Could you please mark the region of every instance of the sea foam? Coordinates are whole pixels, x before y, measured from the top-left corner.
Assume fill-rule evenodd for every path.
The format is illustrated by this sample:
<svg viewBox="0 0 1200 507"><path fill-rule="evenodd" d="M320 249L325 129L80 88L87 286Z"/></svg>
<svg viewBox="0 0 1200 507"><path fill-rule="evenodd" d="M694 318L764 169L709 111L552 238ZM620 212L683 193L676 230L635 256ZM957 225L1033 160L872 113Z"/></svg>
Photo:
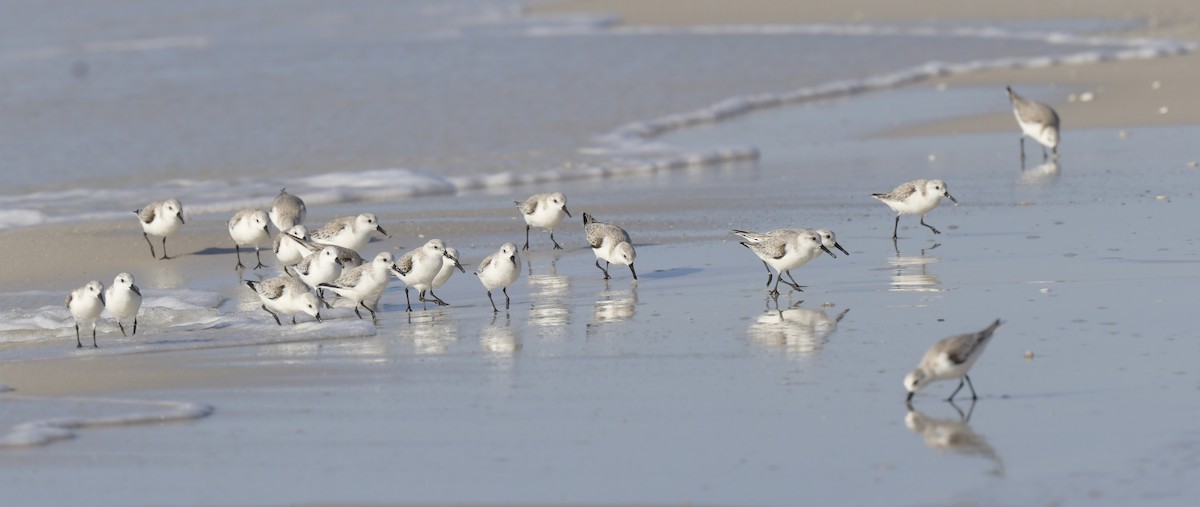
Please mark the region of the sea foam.
<svg viewBox="0 0 1200 507"><path fill-rule="evenodd" d="M1167 57L1195 51L1200 44L1160 39L1089 36L1060 31L1017 30L992 27L940 27L849 24L703 26L693 27L618 27L610 17L574 16L529 22L508 20L504 25L487 17L472 29L490 33L503 27L506 34L532 38L557 37L633 37L668 34L687 34L697 36L761 36L814 35L838 37L925 37L951 40L961 38L1041 43L1069 50L1061 54L984 59L955 62L932 61L856 79L842 79L790 90L757 92L728 97L707 106L647 119L635 120L593 137L590 144L577 149L587 160L568 162L560 166L522 171L447 176L409 168L372 168L291 178L174 179L131 188L55 190L0 197L0 229L75 222L128 219L134 206L144 204L146 195L179 197L185 204L185 215L222 215L247 207L263 207L282 187L304 197L309 206L367 201L382 201L580 179L615 178L756 159L760 153L755 146L717 146L687 150L661 141L663 135L677 130L724 121L760 110L844 97L907 85L942 76L1006 69L1033 68Z"/></svg>

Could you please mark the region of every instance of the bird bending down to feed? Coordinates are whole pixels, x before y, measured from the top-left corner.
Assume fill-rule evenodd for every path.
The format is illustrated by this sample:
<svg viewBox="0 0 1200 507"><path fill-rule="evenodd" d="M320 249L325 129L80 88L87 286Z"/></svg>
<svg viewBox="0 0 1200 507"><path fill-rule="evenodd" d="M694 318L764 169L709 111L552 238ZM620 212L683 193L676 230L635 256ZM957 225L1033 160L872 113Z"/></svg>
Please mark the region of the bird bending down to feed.
<svg viewBox="0 0 1200 507"><path fill-rule="evenodd" d="M1019 138L1021 162L1023 167L1025 161L1024 138L1028 136L1042 145L1044 162L1049 158L1045 148L1050 148L1053 153L1054 159L1058 159L1057 147L1059 143L1059 118L1055 110L1046 104L1026 99L1018 94L1010 87L1006 87L1006 91L1012 105L1014 115L1023 133Z"/></svg>
<svg viewBox="0 0 1200 507"><path fill-rule="evenodd" d="M934 344L925 354L917 367L904 378L904 385L908 393L907 400L911 401L916 392L931 383L943 380L960 379L960 384L946 401L951 401L963 386L964 382L970 388L973 400L978 399L968 374L971 368L982 354L996 329L1003 323L998 318L986 328L978 332L958 335L944 339Z"/></svg>
<svg viewBox="0 0 1200 507"><path fill-rule="evenodd" d="M583 213L583 219L584 227L587 241L592 248L597 259L595 263L596 267L604 273L604 279L607 280L611 278L607 268L613 263L629 266L633 279L638 280L634 264L636 253L627 232L618 226L597 221L589 213ZM598 262L603 259L606 263L606 267L601 267Z"/></svg>
<svg viewBox="0 0 1200 507"><path fill-rule="evenodd" d="M317 296L311 292L303 283L287 274L262 281L246 281L247 286L256 292L262 304L262 309L273 316L278 325L282 325L278 314L293 314L292 322L296 324L295 313L305 313L315 318L317 322L321 322L319 311L320 306Z"/></svg>

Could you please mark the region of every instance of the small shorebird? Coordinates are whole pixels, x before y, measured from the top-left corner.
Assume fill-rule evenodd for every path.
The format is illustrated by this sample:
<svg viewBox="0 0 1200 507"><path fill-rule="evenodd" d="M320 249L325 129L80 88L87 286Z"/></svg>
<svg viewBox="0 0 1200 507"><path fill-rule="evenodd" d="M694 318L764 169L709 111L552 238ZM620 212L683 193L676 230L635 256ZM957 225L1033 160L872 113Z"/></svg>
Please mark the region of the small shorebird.
<svg viewBox="0 0 1200 507"><path fill-rule="evenodd" d="M240 245L254 245L257 263L254 269L266 267L261 261L260 252L260 245L271 240L268 228L268 214L262 210L248 208L237 212L228 222L228 231L235 244L235 248L237 255L237 263L234 269L244 269L245 267L240 259Z"/></svg>
<svg viewBox="0 0 1200 507"><path fill-rule="evenodd" d="M612 263L628 265L634 280L638 280L634 265L636 254L627 232L618 226L597 221L589 213L583 213L583 221L587 241L592 248L597 259L595 263L596 267L602 271L606 280L611 278L607 268L599 265L599 260L606 260L606 266L611 266Z"/></svg>
<svg viewBox="0 0 1200 507"><path fill-rule="evenodd" d="M849 252L837 241L836 236L833 231L826 229L817 229L815 232L818 236L823 246L830 250L836 248L844 254L848 256Z"/></svg>
<svg viewBox="0 0 1200 507"><path fill-rule="evenodd" d="M278 314L293 314L292 322L296 324L295 313L305 313L315 318L317 322L321 322L318 298L300 281L286 274L281 276L261 281L246 281L247 286L256 292L262 304L262 309L273 316L278 325L282 325Z"/></svg>
<svg viewBox="0 0 1200 507"><path fill-rule="evenodd" d="M972 400L978 399L968 374L969 370L982 354L996 329L1001 325L1002 321L998 319L986 328L978 332L959 335L944 339L934 344L926 353L917 367L904 378L904 385L908 393L907 400L911 401L916 392L931 383L942 380L960 379L960 384L946 401L951 401L961 389L965 381L972 393Z"/></svg>
<svg viewBox="0 0 1200 507"><path fill-rule="evenodd" d="M288 273L288 266L293 266L301 261L311 251L306 244L309 239L307 228L303 225L295 225L289 229L279 232L273 240L273 250L280 265Z"/></svg>
<svg viewBox="0 0 1200 507"><path fill-rule="evenodd" d="M335 218L325 225L314 231L310 231L311 241L345 247L359 252L368 242L372 232L377 231L385 236L390 237L384 229L378 225L375 215L370 213L364 213L355 217L351 216Z"/></svg>
<svg viewBox="0 0 1200 507"><path fill-rule="evenodd" d="M450 278L456 268L461 268L459 251L455 248L451 247L446 247L446 257L450 262L443 261L442 267L434 278L431 285L431 290L442 287ZM460 270L465 273L465 269Z"/></svg>
<svg viewBox="0 0 1200 507"><path fill-rule="evenodd" d="M281 189L280 194L273 199L269 211L269 216L271 221L279 231L286 231L297 225L303 224L306 217L306 207L303 201L299 197L287 193L285 189Z"/></svg>
<svg viewBox="0 0 1200 507"><path fill-rule="evenodd" d="M505 289L519 278L520 273L518 256L515 244L510 242L502 245L498 251L491 254L484 258L475 272L486 289L489 300L492 304L494 313L499 313L493 299L491 291L497 288L502 288L506 303L506 310L510 309L510 298Z"/></svg>
<svg viewBox="0 0 1200 507"><path fill-rule="evenodd" d="M776 269L775 284L769 295L779 296L778 285L782 282L801 292L802 288L790 273L791 269L799 268L823 252L837 258L830 249L823 244L817 233L803 229L779 229L764 233L740 230L735 230L731 232L747 240L740 244L751 250L762 261L768 272L767 286L770 286L773 276L771 269ZM790 282L783 282L783 274L788 274Z"/></svg>
<svg viewBox="0 0 1200 507"><path fill-rule="evenodd" d="M75 328L77 336L77 348L82 348L79 326L80 321L92 322L93 347L98 348L96 341L96 322L105 307L104 293L104 287L101 282L93 280L81 287L72 291L66 299L66 306L75 320Z"/></svg>
<svg viewBox="0 0 1200 507"><path fill-rule="evenodd" d="M142 296L139 289L134 283L134 277L127 273L121 273L115 277L112 284L105 291L105 306L107 310L116 320L123 335L127 336L121 320L133 317L132 335L136 335L137 327L137 315L142 302Z"/></svg>
<svg viewBox="0 0 1200 507"><path fill-rule="evenodd" d="M406 302L408 306L407 311L412 311L409 293L410 288L417 291L419 302L427 303L426 292L440 307L448 304L432 292L432 283L446 263L450 262L465 274L465 269L447 254L444 242L439 239L431 239L422 246L406 253L396 261L394 271L405 284Z"/></svg>
<svg viewBox="0 0 1200 507"><path fill-rule="evenodd" d="M338 247L327 246L318 252L308 255L297 264L293 268L298 278L311 289L318 290L320 284L334 281L339 277L344 266L338 255Z"/></svg>
<svg viewBox="0 0 1200 507"><path fill-rule="evenodd" d="M531 227L536 227L547 229L550 233L550 238L554 244L554 249L562 249L553 236L554 230L565 218L572 216L566 206L566 196L558 191L553 193L540 193L532 196L523 201L514 201L518 209L522 214L526 224L526 240L522 250L529 250L529 235Z"/></svg>
<svg viewBox="0 0 1200 507"><path fill-rule="evenodd" d="M138 217L143 230L144 236L151 250L152 257L156 256L153 246L148 235L162 236L163 255L158 260L169 259L165 244L166 238L178 230L185 223L182 214L182 205L178 199L172 199L151 202L141 209L133 211Z"/></svg>
<svg viewBox="0 0 1200 507"><path fill-rule="evenodd" d="M1059 141L1059 118L1055 110L1046 104L1026 99L1018 94L1009 87L1005 88L1013 108L1013 112L1022 131L1022 135L1019 139L1022 167L1025 159L1024 142L1025 135L1031 138L1043 145L1043 161L1049 158L1045 148L1051 148L1056 161L1058 157L1057 148Z"/></svg>
<svg viewBox="0 0 1200 507"><path fill-rule="evenodd" d="M936 179L930 180L918 179L900 185L888 193L882 193L872 194L872 196L885 204L897 213L892 240L897 239L898 223L902 215L921 215L920 223L932 230L934 234L940 234L939 230L923 221L925 216L940 204L942 197L948 197L957 207L958 201L949 193L944 181Z"/></svg>
<svg viewBox="0 0 1200 507"><path fill-rule="evenodd" d="M319 284L319 288L326 288L354 302L356 315L361 319L360 306L368 310L372 316L373 323L378 324L377 309L368 306L363 302L373 302L372 306L378 307L378 301L387 285L389 279L388 270L399 272L394 264L394 258L390 252L381 252L369 263L353 268L343 270L342 274L334 282Z"/></svg>

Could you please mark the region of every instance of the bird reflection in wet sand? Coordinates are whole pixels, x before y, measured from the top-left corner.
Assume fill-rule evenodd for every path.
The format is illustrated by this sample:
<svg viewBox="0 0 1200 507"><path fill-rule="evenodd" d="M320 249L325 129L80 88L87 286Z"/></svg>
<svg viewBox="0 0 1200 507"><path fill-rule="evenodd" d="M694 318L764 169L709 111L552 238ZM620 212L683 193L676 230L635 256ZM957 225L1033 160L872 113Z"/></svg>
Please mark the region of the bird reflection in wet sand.
<svg viewBox="0 0 1200 507"><path fill-rule="evenodd" d="M940 292L944 290L940 286L940 281L937 276L929 273L928 266L940 262L940 258L926 255L927 250L933 250L940 246L938 242L927 248L922 248L918 256L902 256L897 245L894 243L896 257L888 259L888 263L891 268L895 269L895 273L892 277L891 291L912 292Z"/></svg>
<svg viewBox="0 0 1200 507"><path fill-rule="evenodd" d="M570 290L569 277L557 274L556 261L551 261L544 274L536 274L531 262L527 262L527 283L529 287L531 303L529 318L529 323L543 338L561 338L565 336L567 326L570 322L569 313L569 308L566 303Z"/></svg>
<svg viewBox="0 0 1200 507"><path fill-rule="evenodd" d="M523 346L512 328L510 319L506 314L501 322L497 321L501 319L497 313L493 318L491 323L480 330L480 342L483 350L492 358L510 359Z"/></svg>
<svg viewBox="0 0 1200 507"><path fill-rule="evenodd" d="M984 458L995 463L995 468L987 473L1004 478L1004 464L995 450L982 435L978 434L968 425L975 406L973 400L965 414L957 404L949 403L958 413L959 418L934 419L915 409L910 402L906 404L908 410L904 420L908 429L921 436L926 445L938 451L948 451L959 455Z"/></svg>
<svg viewBox="0 0 1200 507"><path fill-rule="evenodd" d="M415 353L426 355L445 354L459 339L459 331L456 320L452 318L444 309L436 308L435 309L423 312L408 313L408 319L409 325L401 328L401 336L411 336Z"/></svg>
<svg viewBox="0 0 1200 507"><path fill-rule="evenodd" d="M1057 182L1061 174L1059 162L1055 161L1050 161L1020 172L1017 180L1019 184L1032 187L1043 186L1049 186Z"/></svg>
<svg viewBox="0 0 1200 507"><path fill-rule="evenodd" d="M818 353L836 330L838 324L850 310L846 309L831 317L825 310L797 307L802 301L793 307L781 310L777 309L769 310L758 317L757 321L750 326L747 331L754 343L772 353L796 360L807 358Z"/></svg>
<svg viewBox="0 0 1200 507"><path fill-rule="evenodd" d="M588 326L589 331L600 325L625 321L635 316L638 300L637 285L626 286L613 289L610 283L606 281L604 290L599 292L594 306L594 311L592 319Z"/></svg>

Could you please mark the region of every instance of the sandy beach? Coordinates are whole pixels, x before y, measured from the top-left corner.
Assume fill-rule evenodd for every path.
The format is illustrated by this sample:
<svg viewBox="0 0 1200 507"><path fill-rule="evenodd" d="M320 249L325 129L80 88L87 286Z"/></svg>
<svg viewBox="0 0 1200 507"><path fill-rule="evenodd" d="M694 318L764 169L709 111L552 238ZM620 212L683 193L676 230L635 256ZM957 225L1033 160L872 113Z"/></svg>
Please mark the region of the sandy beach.
<svg viewBox="0 0 1200 507"><path fill-rule="evenodd" d="M24 505L348 505L792 505L796 503L1185 505L1197 495L1193 394L1200 378L1188 362L1198 352L1188 314L1199 261L1188 222L1200 206L1192 187L1200 111L1190 93L1200 68L1191 55L949 76L880 91L772 108L658 135L649 140L689 154L718 146L753 146L757 158L597 177L570 174L596 158L564 138L537 152L537 138L511 142L513 159L485 167L456 148L477 131L511 128L495 145L543 127L456 109L451 120L481 122L409 161L450 182L479 171L577 157L557 180L491 185L406 197L309 204L309 224L371 210L392 237L376 236L362 254L407 251L436 236L463 250L465 268L437 293L452 305L406 308L403 286L394 279L384 295L377 328L342 307L323 313L326 322L276 326L242 282L277 274L269 247L262 254L268 269L237 274L223 213L200 205L168 245L176 259L152 260L134 217L0 229L0 242L24 253L0 264L5 335L35 337L0 343L0 384L10 387L0 427L13 429L31 421L119 421L73 428L65 441L0 449L0 484ZM1103 35L1200 41L1200 7L1182 1L1090 2L1084 13L1075 2L980 4L858 1L802 8L786 1L581 0L524 7L525 19L591 13L617 15L621 27L850 23L885 25L1006 23L1048 31L1059 21L1085 19L1125 23ZM664 45L676 32L607 36L603 29L577 36L510 35L518 48L574 44L608 59L608 43L663 68L654 93L630 89L630 104L592 105L615 121L593 132L716 104L728 88L747 95L825 82L766 75L764 84L693 83L672 73ZM555 235L566 249L551 251L544 231L534 231L509 310L494 314L472 269L501 243L523 241L524 226L511 203L537 191L566 192L573 215ZM136 338L103 321L98 350L74 350L61 298L91 278L107 283L120 271L136 272L151 307ZM730 228L830 227L850 254L817 258L794 274L807 288L772 299L765 295L763 266L729 234ZM943 403L954 383L936 384L906 407L900 381L934 340L979 329L998 316L1006 321L972 375L981 400ZM1002 89L1008 84L1058 109L1065 125L1059 163L1043 163L1032 140L1027 167L1018 167L1015 124ZM868 195L924 176L944 178L961 206L944 203L926 219L943 231L935 236L907 215L892 242L892 213ZM603 281L581 231L584 211L628 229L638 250L636 283L623 265ZM377 168L396 156L388 146L353 156L323 154L294 167ZM757 50L745 60L778 58L779 48L741 34L702 36ZM173 404L212 409L199 417L154 418ZM261 186L245 202L265 207L277 189ZM682 88L704 89L709 95L655 99ZM287 168L262 168L264 178L283 178ZM300 138L281 135L273 151ZM563 89L585 86L564 78Z"/></svg>

